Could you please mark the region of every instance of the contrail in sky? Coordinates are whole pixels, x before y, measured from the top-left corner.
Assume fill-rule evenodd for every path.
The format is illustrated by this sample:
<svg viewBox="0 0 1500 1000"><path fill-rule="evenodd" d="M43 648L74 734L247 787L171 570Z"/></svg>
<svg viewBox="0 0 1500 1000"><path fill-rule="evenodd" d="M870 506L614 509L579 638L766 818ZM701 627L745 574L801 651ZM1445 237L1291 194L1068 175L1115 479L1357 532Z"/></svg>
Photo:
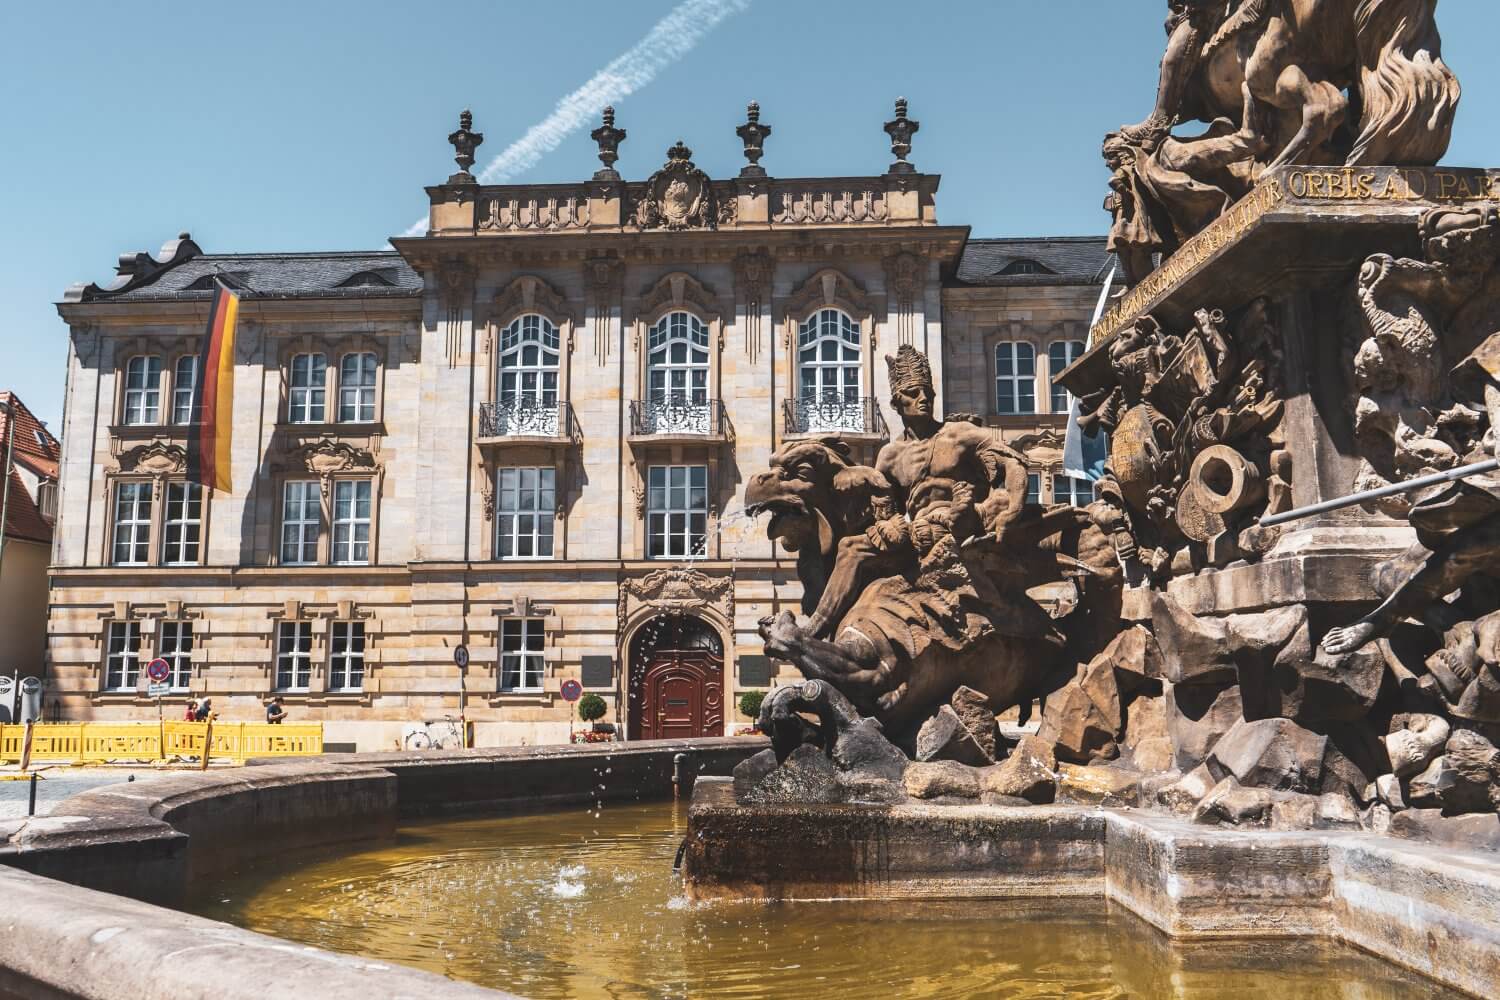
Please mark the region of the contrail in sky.
<svg viewBox="0 0 1500 1000"><path fill-rule="evenodd" d="M639 42L605 66L579 88L562 98L547 117L530 127L525 134L495 157L478 176L480 183L503 183L535 165L546 154L557 148L568 135L593 123L604 107L618 101L650 83L664 69L688 54L709 32L730 15L747 10L753 0L685 0L655 24ZM429 219L425 216L410 227L403 235L416 237L426 232Z"/></svg>

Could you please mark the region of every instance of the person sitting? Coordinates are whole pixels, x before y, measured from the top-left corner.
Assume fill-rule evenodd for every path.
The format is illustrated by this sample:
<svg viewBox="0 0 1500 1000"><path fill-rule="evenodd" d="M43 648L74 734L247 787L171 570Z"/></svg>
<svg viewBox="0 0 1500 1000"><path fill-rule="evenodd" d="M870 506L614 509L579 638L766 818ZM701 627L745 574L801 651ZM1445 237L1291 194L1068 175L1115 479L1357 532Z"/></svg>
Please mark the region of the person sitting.
<svg viewBox="0 0 1500 1000"><path fill-rule="evenodd" d="M204 722L209 721L213 714L210 698L205 698L200 703L193 719L198 722Z"/></svg>
<svg viewBox="0 0 1500 1000"><path fill-rule="evenodd" d="M282 696L277 696L266 706L266 722L269 724L281 724L286 717L287 713L284 707Z"/></svg>
<svg viewBox="0 0 1500 1000"><path fill-rule="evenodd" d="M187 704L185 713L184 720L190 722L196 721L197 701L190 698Z"/></svg>

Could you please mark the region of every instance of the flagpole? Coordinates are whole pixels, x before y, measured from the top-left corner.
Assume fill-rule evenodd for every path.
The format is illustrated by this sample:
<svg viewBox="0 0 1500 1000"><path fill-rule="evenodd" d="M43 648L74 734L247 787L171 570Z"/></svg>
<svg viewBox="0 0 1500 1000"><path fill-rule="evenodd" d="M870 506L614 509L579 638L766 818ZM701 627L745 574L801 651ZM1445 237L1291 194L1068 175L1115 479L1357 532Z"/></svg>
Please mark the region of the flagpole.
<svg viewBox="0 0 1500 1000"><path fill-rule="evenodd" d="M1097 477L1088 466L1096 464L1086 461L1084 440L1079 421L1077 397L1069 392L1069 405L1063 452L1063 473L1071 478L1095 481ZM1103 315L1117 270L1117 265L1109 271L1098 299L1090 323L1086 349L1093 347L1093 330Z"/></svg>

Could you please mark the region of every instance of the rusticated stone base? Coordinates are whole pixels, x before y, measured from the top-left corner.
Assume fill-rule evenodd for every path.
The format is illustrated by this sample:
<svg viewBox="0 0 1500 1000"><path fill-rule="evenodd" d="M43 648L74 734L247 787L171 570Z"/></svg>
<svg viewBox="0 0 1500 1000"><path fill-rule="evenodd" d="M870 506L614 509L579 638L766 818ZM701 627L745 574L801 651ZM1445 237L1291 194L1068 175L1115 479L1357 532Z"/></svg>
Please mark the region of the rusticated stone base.
<svg viewBox="0 0 1500 1000"><path fill-rule="evenodd" d="M1182 938L1321 936L1352 944L1392 962L1479 997L1500 995L1500 855L1430 847L1354 831L1280 832L1209 829L1166 816L1138 811L1062 806L1001 807L912 804L897 806L740 806L727 779L704 779L695 788L683 869L689 898L914 898L1097 897L1121 904L1167 934Z"/></svg>

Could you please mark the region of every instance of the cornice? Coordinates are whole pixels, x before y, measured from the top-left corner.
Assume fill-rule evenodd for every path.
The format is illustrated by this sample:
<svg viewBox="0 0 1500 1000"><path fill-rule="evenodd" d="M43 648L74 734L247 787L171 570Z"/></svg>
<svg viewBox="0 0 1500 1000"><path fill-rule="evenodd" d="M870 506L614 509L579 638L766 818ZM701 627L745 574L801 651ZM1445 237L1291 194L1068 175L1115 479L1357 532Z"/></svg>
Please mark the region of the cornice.
<svg viewBox="0 0 1500 1000"><path fill-rule="evenodd" d="M300 323L378 321L421 322L424 296L414 294L400 297L320 299L310 298L263 300L242 299L239 311L240 320L270 323L292 321ZM207 320L210 302L205 299L200 301L147 300L76 303L56 303L59 316L69 324L99 324L111 326L132 326L193 323L203 325Z"/></svg>

